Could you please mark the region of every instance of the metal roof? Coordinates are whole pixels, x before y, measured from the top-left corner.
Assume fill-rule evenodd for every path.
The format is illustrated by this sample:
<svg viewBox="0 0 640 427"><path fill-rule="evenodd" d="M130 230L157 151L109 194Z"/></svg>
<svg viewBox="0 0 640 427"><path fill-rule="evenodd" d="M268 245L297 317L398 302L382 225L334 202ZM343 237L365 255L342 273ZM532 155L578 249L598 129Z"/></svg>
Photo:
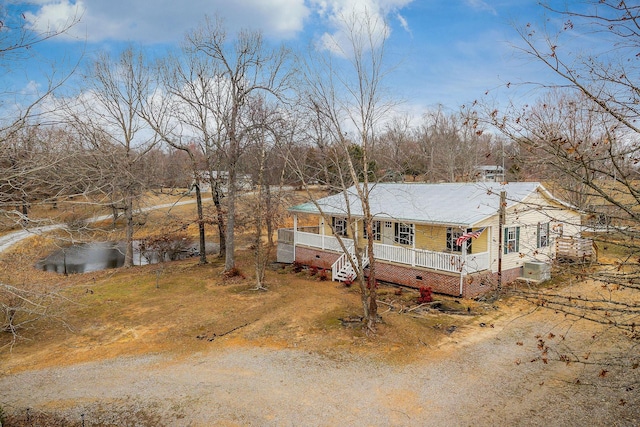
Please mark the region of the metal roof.
<svg viewBox="0 0 640 427"><path fill-rule="evenodd" d="M505 189L507 197L507 208L521 202L539 188L549 198L554 199L539 182L517 182L504 184L491 182L475 182L473 183L448 183L438 184L416 183L382 183L372 184L369 198L372 215L378 219L390 219L403 222L471 226L498 213L500 192ZM325 215L340 216L363 217L363 209L355 187L353 186L343 192L320 199L315 202L309 202L292 207L289 211L303 213L320 213L318 206Z"/></svg>

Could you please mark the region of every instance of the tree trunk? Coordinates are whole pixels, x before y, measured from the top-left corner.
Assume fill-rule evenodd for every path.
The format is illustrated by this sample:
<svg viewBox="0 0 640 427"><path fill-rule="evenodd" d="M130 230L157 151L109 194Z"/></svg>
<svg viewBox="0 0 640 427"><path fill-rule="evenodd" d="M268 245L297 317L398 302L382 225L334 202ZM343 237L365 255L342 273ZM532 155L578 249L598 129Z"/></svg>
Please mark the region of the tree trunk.
<svg viewBox="0 0 640 427"><path fill-rule="evenodd" d="M367 302L368 306L366 322L367 322L367 330L375 332L378 314L377 313L377 289L376 272L374 254L374 243L372 225L373 219L369 216L366 221L365 225L369 239L367 239L367 245L369 261L369 267ZM368 202L368 195L367 197L367 204Z"/></svg>
<svg viewBox="0 0 640 427"><path fill-rule="evenodd" d="M112 228L115 229L117 225L118 213L118 209L116 205L114 204L111 205L112 213Z"/></svg>
<svg viewBox="0 0 640 427"><path fill-rule="evenodd" d="M196 192L197 210L198 223L199 237L199 243L200 257L199 264L202 265L207 263L206 252L205 229L203 210L201 193L200 188L200 184L198 179L196 179L195 188Z"/></svg>
<svg viewBox="0 0 640 427"><path fill-rule="evenodd" d="M226 232L225 263L225 271L229 271L235 268L235 255L234 257L235 243L234 233L235 221L236 195L235 180L235 166L229 166L229 181L227 217Z"/></svg>
<svg viewBox="0 0 640 427"><path fill-rule="evenodd" d="M226 256L226 238L225 221L222 203L223 194L220 188L220 183L218 179L214 179L212 175L210 177L212 195L212 199L216 210L217 220L218 233L219 237L219 258Z"/></svg>
<svg viewBox="0 0 640 427"><path fill-rule="evenodd" d="M125 252L124 267L129 267L133 266L133 237L134 233L133 214L133 200L131 196L125 196L125 204L124 213L126 220L126 247Z"/></svg>
<svg viewBox="0 0 640 427"><path fill-rule="evenodd" d="M274 219L275 215L274 208L275 210L274 204L272 198L273 196L271 192L270 186L267 184L264 189L265 193L265 210L267 234L268 238L268 243L269 247L274 246L274 241L273 237L274 231Z"/></svg>

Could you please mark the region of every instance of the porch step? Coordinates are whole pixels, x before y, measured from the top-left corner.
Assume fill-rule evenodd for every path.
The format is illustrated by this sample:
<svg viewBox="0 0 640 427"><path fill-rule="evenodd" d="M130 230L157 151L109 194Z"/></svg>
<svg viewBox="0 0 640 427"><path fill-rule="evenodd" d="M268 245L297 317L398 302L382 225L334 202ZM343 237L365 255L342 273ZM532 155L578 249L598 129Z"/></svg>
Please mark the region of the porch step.
<svg viewBox="0 0 640 427"><path fill-rule="evenodd" d="M339 259L332 265L332 280L335 281L345 282L346 281L355 279L357 275L351 264L348 260L347 255L343 253ZM366 268L369 264L369 258L365 255L363 258L363 268ZM356 259L354 252L349 254L355 262Z"/></svg>

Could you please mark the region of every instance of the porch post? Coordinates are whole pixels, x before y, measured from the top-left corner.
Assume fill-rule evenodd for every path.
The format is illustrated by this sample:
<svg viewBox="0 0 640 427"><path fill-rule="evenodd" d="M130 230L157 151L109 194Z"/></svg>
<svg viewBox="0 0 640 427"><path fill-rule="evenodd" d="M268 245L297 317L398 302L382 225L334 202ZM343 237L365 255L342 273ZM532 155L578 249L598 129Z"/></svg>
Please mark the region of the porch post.
<svg viewBox="0 0 640 427"><path fill-rule="evenodd" d="M412 224L412 245L411 260L412 266L414 266L415 268L416 262L416 241L415 224Z"/></svg>
<svg viewBox="0 0 640 427"><path fill-rule="evenodd" d="M459 291L461 297L463 294L464 277L466 276L466 265L467 245L467 241L466 239L463 243L462 247L461 262L460 280L460 284Z"/></svg>
<svg viewBox="0 0 640 427"><path fill-rule="evenodd" d="M320 219L320 224L321 244L321 248L324 252L325 248L325 221L324 216L321 216Z"/></svg>

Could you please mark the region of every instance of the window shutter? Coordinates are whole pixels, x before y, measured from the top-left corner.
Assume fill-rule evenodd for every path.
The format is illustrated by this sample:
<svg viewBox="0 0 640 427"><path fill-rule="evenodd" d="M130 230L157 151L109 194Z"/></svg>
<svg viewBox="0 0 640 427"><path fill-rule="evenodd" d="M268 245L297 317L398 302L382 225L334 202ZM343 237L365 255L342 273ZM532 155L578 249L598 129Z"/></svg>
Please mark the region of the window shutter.
<svg viewBox="0 0 640 427"><path fill-rule="evenodd" d="M508 254L508 228L506 227L504 228L503 245L503 250L504 254Z"/></svg>
<svg viewBox="0 0 640 427"><path fill-rule="evenodd" d="M520 227L516 227L516 238L515 251L518 252L519 252L519 247L520 231Z"/></svg>

